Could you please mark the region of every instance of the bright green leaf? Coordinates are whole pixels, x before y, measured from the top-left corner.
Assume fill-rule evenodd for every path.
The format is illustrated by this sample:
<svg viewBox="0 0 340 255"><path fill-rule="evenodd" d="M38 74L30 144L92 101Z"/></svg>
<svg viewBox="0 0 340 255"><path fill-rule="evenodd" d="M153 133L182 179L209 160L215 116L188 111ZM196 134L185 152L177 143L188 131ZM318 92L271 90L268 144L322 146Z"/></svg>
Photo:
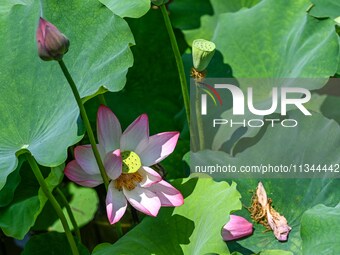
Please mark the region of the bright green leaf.
<svg viewBox="0 0 340 255"><path fill-rule="evenodd" d="M303 255L321 255L336 254L340 254L340 245L339 241L340 237L340 224L339 220L340 216L340 203L335 207L328 207L322 204L320 204L306 211L303 215L301 221L301 229L302 247Z"/></svg>
<svg viewBox="0 0 340 255"><path fill-rule="evenodd" d="M231 186L224 182L217 183L210 179L199 179L192 194L186 197L185 205L181 207L175 208L174 213L181 215L195 222L195 228L190 238L190 243L182 245L182 247L184 254L203 254L207 253L228 254L227 249L221 239L220 230L228 221L229 214L233 211L241 209L240 196L236 188L236 184L233 182Z"/></svg>
<svg viewBox="0 0 340 255"><path fill-rule="evenodd" d="M231 65L235 77L276 78L280 77L285 78L309 77L326 78L334 74L337 68L339 47L338 41L338 37L334 29L334 23L330 20L318 20L309 16L306 12L309 2L305 0L289 0L285 1L267 0L263 0L255 6L250 9L245 9L235 13L229 13L221 14L218 19L217 28L212 39L216 43L217 49L221 51L224 58L224 62ZM307 88L320 88L324 83L319 83L315 85L311 84L306 84Z"/></svg>
<svg viewBox="0 0 340 255"><path fill-rule="evenodd" d="M150 8L151 4L150 0L123 0L125 1L117 0L99 0L99 1L112 11L112 12L121 17L139 18L145 14L147 13Z"/></svg>
<svg viewBox="0 0 340 255"><path fill-rule="evenodd" d="M295 255L292 252L280 250L269 250L261 252L260 251L259 255Z"/></svg>

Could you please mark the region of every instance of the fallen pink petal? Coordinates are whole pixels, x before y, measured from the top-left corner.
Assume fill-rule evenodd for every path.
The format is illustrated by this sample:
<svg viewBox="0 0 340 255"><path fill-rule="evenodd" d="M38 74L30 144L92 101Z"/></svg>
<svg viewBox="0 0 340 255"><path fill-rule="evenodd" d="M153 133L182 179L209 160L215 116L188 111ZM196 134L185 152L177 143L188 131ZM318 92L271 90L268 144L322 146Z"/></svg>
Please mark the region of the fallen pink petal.
<svg viewBox="0 0 340 255"><path fill-rule="evenodd" d="M248 221L244 218L240 216L234 215L230 215L230 219L228 223L224 226L222 230L222 234L223 240L228 241L239 239L250 235L253 233L253 224Z"/></svg>

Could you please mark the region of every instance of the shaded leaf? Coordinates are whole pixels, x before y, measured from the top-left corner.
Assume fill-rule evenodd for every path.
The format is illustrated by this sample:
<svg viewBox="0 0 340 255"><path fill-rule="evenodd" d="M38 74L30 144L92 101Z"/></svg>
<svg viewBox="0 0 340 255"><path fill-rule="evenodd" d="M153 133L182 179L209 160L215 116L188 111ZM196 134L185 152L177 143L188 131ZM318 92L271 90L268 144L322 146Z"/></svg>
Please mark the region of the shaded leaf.
<svg viewBox="0 0 340 255"><path fill-rule="evenodd" d="M54 255L59 254L68 255L72 255L72 252L65 234L59 233L52 232L48 233L32 236L26 245L22 255ZM79 255L90 255L89 251L81 244L76 240L78 249L79 251Z"/></svg>
<svg viewBox="0 0 340 255"><path fill-rule="evenodd" d="M16 170L14 171L9 175L6 183L2 190L0 192L0 207L3 207L7 205L12 201L14 194L15 191L21 180L21 178L19 174L19 171L23 162L22 160L19 160L19 162Z"/></svg>
<svg viewBox="0 0 340 255"><path fill-rule="evenodd" d="M229 13L221 14L218 19L217 28L212 39L216 43L217 49L221 51L224 58L224 62L232 66L234 76L241 78L245 77L270 78L308 77L327 78L335 73L338 65L338 56L339 48L338 39L334 29L334 23L330 20L318 20L307 15L306 12L309 2L304 0L291 0L285 1L263 0L251 9L245 9L235 13ZM307 88L320 88L324 83L319 83L315 85L306 84Z"/></svg>
<svg viewBox="0 0 340 255"><path fill-rule="evenodd" d="M171 21L174 27L179 28L183 30L191 29L200 27L200 20L201 16L206 15L213 15L212 3L208 0L202 0L198 1L190 0L182 0L180 1L174 1L170 2L169 7Z"/></svg>
<svg viewBox="0 0 340 255"><path fill-rule="evenodd" d="M18 239L23 239L26 234L34 224L36 219L42 210L47 200L47 198L40 188L40 187L28 165L25 164L20 171L22 181L21 182L15 191L13 201L8 205L0 209L0 226L3 232L8 236L14 237ZM62 165L49 170L45 168L44 172L49 174L45 180L50 190L51 191L62 182L64 165ZM21 219L19 220L12 220L14 219Z"/></svg>

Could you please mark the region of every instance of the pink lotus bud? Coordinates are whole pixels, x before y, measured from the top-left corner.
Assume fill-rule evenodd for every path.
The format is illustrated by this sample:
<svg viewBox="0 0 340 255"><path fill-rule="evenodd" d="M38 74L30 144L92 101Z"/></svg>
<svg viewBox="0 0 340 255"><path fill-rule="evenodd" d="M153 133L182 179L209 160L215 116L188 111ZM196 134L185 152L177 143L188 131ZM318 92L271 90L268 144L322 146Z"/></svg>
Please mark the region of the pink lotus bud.
<svg viewBox="0 0 340 255"><path fill-rule="evenodd" d="M53 60L61 60L63 56L68 50L69 45L69 41L67 37L60 32L54 25L40 17L39 22L38 28L36 33L36 37L38 46L38 54L40 58L46 61Z"/></svg>
<svg viewBox="0 0 340 255"><path fill-rule="evenodd" d="M222 234L223 240L228 241L229 241L241 238L252 234L253 230L253 225L245 219L242 217L234 215L230 215L230 221L224 226L222 230Z"/></svg>

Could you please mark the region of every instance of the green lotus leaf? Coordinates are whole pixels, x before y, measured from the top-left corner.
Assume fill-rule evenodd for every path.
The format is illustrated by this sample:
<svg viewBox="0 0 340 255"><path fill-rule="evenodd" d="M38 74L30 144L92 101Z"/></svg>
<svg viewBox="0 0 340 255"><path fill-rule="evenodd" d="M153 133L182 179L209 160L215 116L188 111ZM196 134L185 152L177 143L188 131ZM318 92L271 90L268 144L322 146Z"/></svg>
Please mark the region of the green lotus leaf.
<svg viewBox="0 0 340 255"><path fill-rule="evenodd" d="M328 19L320 20L313 18L306 13L306 10L309 5L309 1L303 0L290 0L286 1L264 0L251 8L241 10L235 13L228 13L220 14L215 32L211 40L216 43L216 48L221 51L224 58L224 62L230 64L233 70L234 76L240 78L250 77L259 78L315 78L327 78L336 72L338 65L338 56L339 48L338 37L334 29L334 22ZM318 82L305 85L308 89L313 89L322 87L324 83ZM268 88L263 84L263 90L268 92ZM273 85L274 84L270 84L270 89Z"/></svg>
<svg viewBox="0 0 340 255"><path fill-rule="evenodd" d="M280 250L269 250L261 252L260 251L259 255L295 255L292 252Z"/></svg>
<svg viewBox="0 0 340 255"><path fill-rule="evenodd" d="M340 2L336 0L312 0L313 5L310 10L309 13L311 15L315 17L322 18L330 17L334 19L339 17L340 15Z"/></svg>
<svg viewBox="0 0 340 255"><path fill-rule="evenodd" d="M150 0L126 0L122 1L118 0L99 0L99 1L112 11L112 12L121 17L139 18L147 13L150 8L151 4Z"/></svg>
<svg viewBox="0 0 340 255"><path fill-rule="evenodd" d="M340 225L339 221L340 213L340 203L335 207L328 207L322 204L318 204L304 213L301 220L301 227L302 249L304 255L335 254L340 254L340 245L338 241L340 237Z"/></svg>
<svg viewBox="0 0 340 255"><path fill-rule="evenodd" d="M35 37L40 11L40 1L25 1L25 4L15 4L0 17L0 31L2 35L2 42L0 48L2 59L0 63L0 174L0 189L5 185L7 177L17 166L16 152L26 149L30 151L40 165L55 167L64 162L67 155L66 148L82 139L83 132L79 118L79 111L71 91L56 61L44 62L38 58ZM101 8L96 0L89 1L85 4L80 0L76 0L65 4L49 1L42 3L45 18L56 25L71 41L69 52L65 55L64 60L74 78L82 97L90 96L103 87L111 91L119 91L124 87L128 68L132 65L133 60L129 46L135 42L126 22L105 8Z"/></svg>

